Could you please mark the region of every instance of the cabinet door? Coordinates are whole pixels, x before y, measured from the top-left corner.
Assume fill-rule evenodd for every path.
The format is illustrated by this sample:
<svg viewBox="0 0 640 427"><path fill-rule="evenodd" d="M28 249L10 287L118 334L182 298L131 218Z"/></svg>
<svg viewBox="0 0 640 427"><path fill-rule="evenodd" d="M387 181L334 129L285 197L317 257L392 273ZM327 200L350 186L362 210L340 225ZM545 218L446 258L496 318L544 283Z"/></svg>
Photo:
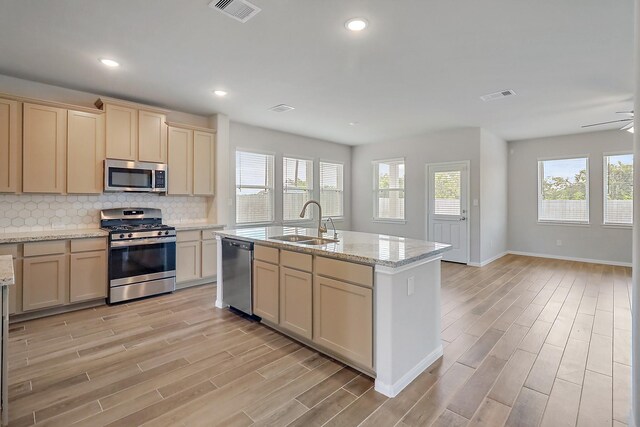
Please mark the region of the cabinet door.
<svg viewBox="0 0 640 427"><path fill-rule="evenodd" d="M372 342L373 326L372 289L326 278L315 275L314 280L314 341L339 355L360 365L367 368L373 368L373 349Z"/></svg>
<svg viewBox="0 0 640 427"><path fill-rule="evenodd" d="M187 242L178 242L176 245L176 282L179 283L187 282L199 279L201 276L201 246L200 241L191 241Z"/></svg>
<svg viewBox="0 0 640 427"><path fill-rule="evenodd" d="M70 302L77 302L94 299L102 298L106 298L107 294L107 256L106 251L91 251L93 252L75 253L70 255Z"/></svg>
<svg viewBox="0 0 640 427"><path fill-rule="evenodd" d="M20 259L14 259L14 272L15 284L9 287L9 314L14 314L22 312L22 266L23 261Z"/></svg>
<svg viewBox="0 0 640 427"><path fill-rule="evenodd" d="M210 240L202 240L202 255L201 272L202 278L215 278L217 274L217 242L214 238Z"/></svg>
<svg viewBox="0 0 640 427"><path fill-rule="evenodd" d="M168 127L168 165L169 169L168 176L168 193L172 195L188 195L193 194L193 131L191 130L173 127Z"/></svg>
<svg viewBox="0 0 640 427"><path fill-rule="evenodd" d="M23 259L23 311L27 311L62 305L66 303L66 291L68 287L68 274L67 259L66 255L52 255L27 258Z"/></svg>
<svg viewBox="0 0 640 427"><path fill-rule="evenodd" d="M116 105L106 104L105 108L106 122L106 157L111 159L136 160L138 140L138 111L135 109Z"/></svg>
<svg viewBox="0 0 640 427"><path fill-rule="evenodd" d="M164 114L142 110L141 109L138 113L138 158L140 161L161 163L167 163L167 140L166 117Z"/></svg>
<svg viewBox="0 0 640 427"><path fill-rule="evenodd" d="M103 164L105 156L105 134L104 115L68 110L67 152L67 193L98 194L102 193L104 176L103 171Z"/></svg>
<svg viewBox="0 0 640 427"><path fill-rule="evenodd" d="M308 339L312 339L312 274L295 270L285 267L280 267L280 326L284 329L288 330Z"/></svg>
<svg viewBox="0 0 640 427"><path fill-rule="evenodd" d="M214 186L215 176L215 135L210 133L199 131L194 131L194 150L193 173L194 177L193 188L194 195L213 195L215 190Z"/></svg>
<svg viewBox="0 0 640 427"><path fill-rule="evenodd" d="M0 192L15 192L19 191L18 184L19 146L18 127L18 104L16 101L0 99Z"/></svg>
<svg viewBox="0 0 640 427"><path fill-rule="evenodd" d="M39 193L63 193L65 189L66 142L67 110L53 107L24 103L23 130L23 191Z"/></svg>
<svg viewBox="0 0 640 427"><path fill-rule="evenodd" d="M275 324L279 323L279 267L276 265L257 260L253 260L253 310L255 314Z"/></svg>

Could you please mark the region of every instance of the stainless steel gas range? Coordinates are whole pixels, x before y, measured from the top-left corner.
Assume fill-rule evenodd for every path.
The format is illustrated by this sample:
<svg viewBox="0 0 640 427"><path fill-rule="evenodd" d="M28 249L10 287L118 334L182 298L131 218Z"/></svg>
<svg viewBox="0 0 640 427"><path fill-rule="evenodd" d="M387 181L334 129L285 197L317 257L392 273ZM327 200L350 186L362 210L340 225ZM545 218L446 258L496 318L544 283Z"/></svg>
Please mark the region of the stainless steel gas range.
<svg viewBox="0 0 640 427"><path fill-rule="evenodd" d="M176 280L176 232L174 227L162 224L162 214L160 209L150 208L118 208L101 210L101 228L109 232L109 288L108 303L114 303L174 291Z"/></svg>

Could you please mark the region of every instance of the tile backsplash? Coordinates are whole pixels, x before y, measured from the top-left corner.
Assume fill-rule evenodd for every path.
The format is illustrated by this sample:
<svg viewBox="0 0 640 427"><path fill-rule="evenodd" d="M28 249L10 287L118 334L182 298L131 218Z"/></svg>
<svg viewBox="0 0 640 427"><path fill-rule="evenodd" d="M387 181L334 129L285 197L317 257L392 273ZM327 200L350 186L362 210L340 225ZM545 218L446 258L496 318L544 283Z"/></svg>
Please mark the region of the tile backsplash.
<svg viewBox="0 0 640 427"><path fill-rule="evenodd" d="M146 207L161 208L163 215L163 221L167 223L194 222L205 221L207 217L207 197L171 196L163 196L155 194L133 193L115 193L96 195L48 195L36 194L0 195L0 233L5 233L48 230L53 229L76 229L99 228L99 214L101 209L125 207Z"/></svg>

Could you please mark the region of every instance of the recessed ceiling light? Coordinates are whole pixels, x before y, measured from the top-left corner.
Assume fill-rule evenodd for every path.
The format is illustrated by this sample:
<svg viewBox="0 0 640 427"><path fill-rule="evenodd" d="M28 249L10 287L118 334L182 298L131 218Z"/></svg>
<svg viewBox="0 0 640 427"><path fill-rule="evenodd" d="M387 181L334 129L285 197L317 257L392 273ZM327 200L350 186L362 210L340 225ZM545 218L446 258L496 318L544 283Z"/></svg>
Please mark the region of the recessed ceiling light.
<svg viewBox="0 0 640 427"><path fill-rule="evenodd" d="M103 64L109 67L118 67L120 64L116 61L112 59L104 58L100 58L99 61Z"/></svg>
<svg viewBox="0 0 640 427"><path fill-rule="evenodd" d="M351 31L358 32L363 30L368 26L368 22L364 19L360 18L352 18L345 23L345 27L349 30Z"/></svg>
<svg viewBox="0 0 640 427"><path fill-rule="evenodd" d="M221 97L223 97L227 95L227 92L223 90L214 90L213 93L218 96Z"/></svg>
<svg viewBox="0 0 640 427"><path fill-rule="evenodd" d="M349 122L350 127L351 126L355 126L359 124L359 122L355 121L353 122Z"/></svg>

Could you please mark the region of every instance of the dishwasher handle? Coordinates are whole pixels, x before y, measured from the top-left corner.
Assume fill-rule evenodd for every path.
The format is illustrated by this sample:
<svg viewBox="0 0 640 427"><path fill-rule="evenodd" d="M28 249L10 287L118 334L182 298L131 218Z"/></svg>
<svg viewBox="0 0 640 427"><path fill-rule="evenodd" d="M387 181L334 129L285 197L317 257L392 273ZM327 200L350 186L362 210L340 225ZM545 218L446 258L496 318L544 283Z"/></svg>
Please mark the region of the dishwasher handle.
<svg viewBox="0 0 640 427"><path fill-rule="evenodd" d="M243 250L253 251L253 243L234 239L224 238L223 240L223 244L227 244L227 245L236 247Z"/></svg>

